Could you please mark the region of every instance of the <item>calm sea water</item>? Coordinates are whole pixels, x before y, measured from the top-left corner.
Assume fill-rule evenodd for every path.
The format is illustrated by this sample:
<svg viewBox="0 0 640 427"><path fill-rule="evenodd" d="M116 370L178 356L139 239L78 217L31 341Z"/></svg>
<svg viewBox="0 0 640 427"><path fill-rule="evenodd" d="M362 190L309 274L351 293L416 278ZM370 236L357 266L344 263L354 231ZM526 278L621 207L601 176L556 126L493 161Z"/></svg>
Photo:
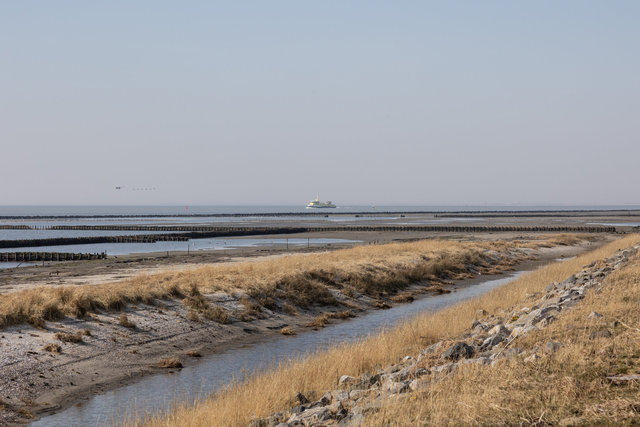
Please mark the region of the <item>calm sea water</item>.
<svg viewBox="0 0 640 427"><path fill-rule="evenodd" d="M85 216L102 215L191 215L250 214L311 212L302 205L276 205L272 206L256 205L220 206L183 206L175 205L171 206L0 206L0 216L52 216L75 215ZM463 211L503 211L556 210L619 210L640 209L640 205L504 205L362 205L342 205L338 204L338 208L326 210L329 212L417 212L421 211L440 212ZM325 212L319 209L318 214Z"/></svg>

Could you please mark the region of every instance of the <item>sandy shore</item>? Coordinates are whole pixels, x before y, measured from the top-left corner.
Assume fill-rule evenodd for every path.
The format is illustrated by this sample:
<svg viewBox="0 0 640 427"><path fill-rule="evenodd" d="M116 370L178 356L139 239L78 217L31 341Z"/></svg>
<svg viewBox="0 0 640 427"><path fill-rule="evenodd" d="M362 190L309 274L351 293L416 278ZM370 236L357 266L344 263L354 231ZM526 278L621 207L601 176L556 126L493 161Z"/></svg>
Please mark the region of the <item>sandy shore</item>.
<svg viewBox="0 0 640 427"><path fill-rule="evenodd" d="M58 322L48 322L46 331L27 326L5 328L0 337L0 375L4 380L0 388L0 395L4 409L0 413L0 423L21 424L35 417L70 406L92 394L99 393L133 382L144 376L167 371L153 366L162 358L176 356L186 365L197 362L190 354L206 355L265 340L287 327L299 333L309 330L307 324L322 311L330 311L330 307L310 309L293 315L263 309L253 320L241 321L238 314L244 310L241 293L205 295L208 301L223 307L233 315L231 324L222 324L202 318L197 322L188 319L187 308L178 300L166 300L155 306L144 305L130 306L125 312L129 321L135 324L135 328L122 327L118 313L93 314L83 319L67 318ZM195 268L206 263L233 262L265 256L280 256L286 251L261 248L262 252L254 251L246 254L216 252L197 254L194 258L176 255L168 259L157 255L105 261L100 267L92 263L38 267L42 271L10 273L2 280L5 293L20 288L20 281L26 287L80 283L98 283L137 274L173 269ZM535 255L536 260L518 264L517 270L527 270L562 257L570 257L602 244L611 238L601 236L599 241L572 247L564 246L539 250ZM377 302L364 295L351 298L337 293L336 298L345 305L339 311L347 307L356 315L374 308ZM82 334L81 343L62 343L54 335L61 333ZM429 288L413 287L409 291L417 297L428 297ZM43 350L44 346L51 343L61 345L61 353L53 353ZM487 280L486 276L459 282L457 286L471 285L479 280ZM60 272L55 279L48 277L55 267Z"/></svg>

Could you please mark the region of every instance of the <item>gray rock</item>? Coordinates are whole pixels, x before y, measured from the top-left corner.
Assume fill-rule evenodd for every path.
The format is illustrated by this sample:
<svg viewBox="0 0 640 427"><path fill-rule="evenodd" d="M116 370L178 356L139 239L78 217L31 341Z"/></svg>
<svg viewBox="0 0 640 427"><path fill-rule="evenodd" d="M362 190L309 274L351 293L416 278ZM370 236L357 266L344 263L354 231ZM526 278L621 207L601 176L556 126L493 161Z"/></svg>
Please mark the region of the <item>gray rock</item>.
<svg viewBox="0 0 640 427"><path fill-rule="evenodd" d="M457 368L455 364L453 363L446 363L446 364L434 366L430 368L430 371L437 374L449 373L455 371L456 367Z"/></svg>
<svg viewBox="0 0 640 427"><path fill-rule="evenodd" d="M349 393L343 390L335 390L330 393L328 393L331 397L332 395L334 401L341 402L345 400L349 399Z"/></svg>
<svg viewBox="0 0 640 427"><path fill-rule="evenodd" d="M328 392L326 393L325 393L319 401L319 402L321 406L325 406L330 404L332 400L332 393Z"/></svg>
<svg viewBox="0 0 640 427"><path fill-rule="evenodd" d="M342 404L342 402L334 402L329 406L327 407L331 412L333 414L333 418L343 418L347 413L347 411Z"/></svg>
<svg viewBox="0 0 640 427"><path fill-rule="evenodd" d="M420 354L424 356L432 354L439 350L441 345L442 345L442 342L436 342L428 347L422 350L421 350Z"/></svg>
<svg viewBox="0 0 640 427"><path fill-rule="evenodd" d="M511 333L510 332L504 325L500 324L495 326L491 329L488 332L489 335L502 335L507 336Z"/></svg>
<svg viewBox="0 0 640 427"><path fill-rule="evenodd" d="M366 390L353 390L349 392L349 399L354 400L354 401L368 394L369 392Z"/></svg>
<svg viewBox="0 0 640 427"><path fill-rule="evenodd" d="M286 422L290 424L295 423L300 423L304 425L308 425L320 422L329 420L333 418L333 413L326 407L320 406L313 408L309 409L298 414L293 414Z"/></svg>
<svg viewBox="0 0 640 427"><path fill-rule="evenodd" d="M562 343L552 341L548 341L545 345L543 350L547 353L553 353L559 350L563 345Z"/></svg>
<svg viewBox="0 0 640 427"><path fill-rule="evenodd" d="M612 333L608 330L604 330L594 331L590 333L589 339L605 338L609 338L612 337Z"/></svg>
<svg viewBox="0 0 640 427"><path fill-rule="evenodd" d="M416 391L423 388L427 387L431 382L429 379L414 379L409 383L409 387L412 391Z"/></svg>
<svg viewBox="0 0 640 427"><path fill-rule="evenodd" d="M404 381L400 382L395 382L391 383L389 387L385 390L392 394L398 394L408 392L410 389L410 381Z"/></svg>
<svg viewBox="0 0 640 427"><path fill-rule="evenodd" d="M468 358L472 357L475 353L475 349L471 346L464 342L457 342L445 351L441 357L442 359L457 360L461 358Z"/></svg>
<svg viewBox="0 0 640 427"><path fill-rule="evenodd" d="M298 392L297 391L296 398L297 402L302 405L309 403L309 401L302 393Z"/></svg>
<svg viewBox="0 0 640 427"><path fill-rule="evenodd" d="M348 426L350 427L364 425L365 420L364 416L360 413L356 414L352 413L349 413L346 417L341 420L338 424L339 427L344 427Z"/></svg>
<svg viewBox="0 0 640 427"><path fill-rule="evenodd" d="M491 359L488 357L477 357L479 358L465 359L458 363L464 365L469 364L488 365L491 363Z"/></svg>
<svg viewBox="0 0 640 427"><path fill-rule="evenodd" d="M339 386L343 387L355 384L357 382L356 378L353 377L348 375L344 375L340 377L338 384Z"/></svg>
<svg viewBox="0 0 640 427"><path fill-rule="evenodd" d="M505 350L500 354L505 357L511 357L516 356L522 353L523 351L523 349L521 348L515 347L513 348L509 348Z"/></svg>
<svg viewBox="0 0 640 427"><path fill-rule="evenodd" d="M502 342L506 340L507 336L503 334L494 334L496 335L492 335L484 340L480 347L480 350L483 351L489 350L491 349Z"/></svg>

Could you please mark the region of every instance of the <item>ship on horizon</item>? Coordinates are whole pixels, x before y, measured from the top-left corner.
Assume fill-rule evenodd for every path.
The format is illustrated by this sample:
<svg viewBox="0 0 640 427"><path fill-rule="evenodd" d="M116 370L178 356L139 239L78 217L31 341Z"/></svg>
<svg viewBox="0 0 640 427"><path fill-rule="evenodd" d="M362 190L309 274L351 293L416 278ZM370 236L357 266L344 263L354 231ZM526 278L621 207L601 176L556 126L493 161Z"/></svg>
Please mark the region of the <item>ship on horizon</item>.
<svg viewBox="0 0 640 427"><path fill-rule="evenodd" d="M331 202L332 201L321 202L319 199L319 195L317 195L315 199L310 202L309 203L306 207L307 208L336 208L336 205Z"/></svg>

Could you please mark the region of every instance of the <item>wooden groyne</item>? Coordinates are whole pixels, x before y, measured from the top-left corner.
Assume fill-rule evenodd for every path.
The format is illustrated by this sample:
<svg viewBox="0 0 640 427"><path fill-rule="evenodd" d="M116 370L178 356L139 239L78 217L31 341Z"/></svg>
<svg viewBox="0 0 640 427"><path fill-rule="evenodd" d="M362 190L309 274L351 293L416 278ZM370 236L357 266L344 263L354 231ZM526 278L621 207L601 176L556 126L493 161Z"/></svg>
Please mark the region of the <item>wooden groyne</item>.
<svg viewBox="0 0 640 427"><path fill-rule="evenodd" d="M287 234L305 232L336 232L345 231L366 232L370 231L377 232L387 231L434 232L563 232L598 233L616 232L616 228L611 226L535 226L513 225L496 226L450 225L393 225L377 226L373 225L351 226L286 227L248 227L190 226L155 226L133 225L112 225L96 226L79 225L75 226L53 226L51 230L103 230L160 232L175 232L174 236L182 236L195 237L194 233L203 234L211 234L204 237L223 237L237 235ZM160 235L146 236L158 238Z"/></svg>
<svg viewBox="0 0 640 427"><path fill-rule="evenodd" d="M339 233L350 232L424 232L473 233L518 232L533 233L540 232L563 233L616 233L616 227L604 226L457 226L431 225L398 226L364 226L302 227L214 227L198 226L194 227L182 226L59 226L58 230L123 230L157 232L167 232L167 234L153 234L114 236L101 236L16 240L0 240L0 248L15 248L106 243L154 243L160 241L186 241L190 239L225 237L259 236L272 235L284 235L306 233L335 232Z"/></svg>
<svg viewBox="0 0 640 427"><path fill-rule="evenodd" d="M69 253L47 252L4 252L0 254L0 262L26 262L49 261L70 261L87 260L106 259L106 253Z"/></svg>

